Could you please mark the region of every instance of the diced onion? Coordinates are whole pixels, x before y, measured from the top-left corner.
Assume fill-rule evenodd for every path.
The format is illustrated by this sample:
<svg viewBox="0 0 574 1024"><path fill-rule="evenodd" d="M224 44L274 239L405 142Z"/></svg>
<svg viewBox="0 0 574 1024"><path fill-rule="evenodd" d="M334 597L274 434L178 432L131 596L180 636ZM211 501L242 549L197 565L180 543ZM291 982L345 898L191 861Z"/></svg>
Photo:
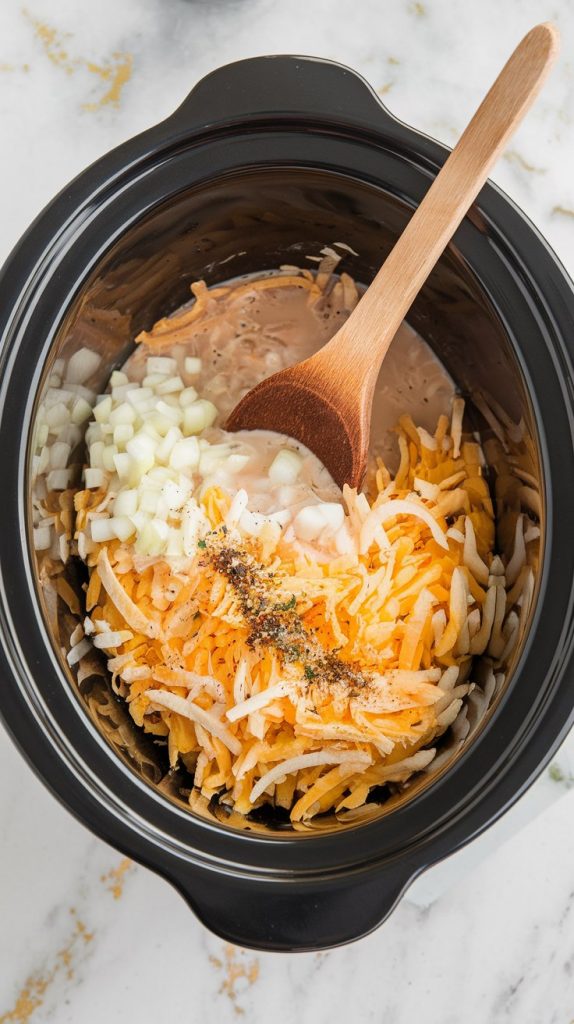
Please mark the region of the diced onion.
<svg viewBox="0 0 574 1024"><path fill-rule="evenodd" d="M67 466L71 450L71 445L61 441L56 441L51 445L50 452L50 465L52 469L59 469L66 468Z"/></svg>
<svg viewBox="0 0 574 1024"><path fill-rule="evenodd" d="M106 476L103 470L99 468L86 468L84 471L84 478L86 489L95 489L106 486Z"/></svg>
<svg viewBox="0 0 574 1024"><path fill-rule="evenodd" d="M36 551L41 551L48 550L51 545L51 526L41 526L33 529L34 547Z"/></svg>
<svg viewBox="0 0 574 1024"><path fill-rule="evenodd" d="M71 412L71 418L74 423L81 424L85 422L92 414L92 407L84 398L78 397L73 404Z"/></svg>
<svg viewBox="0 0 574 1024"><path fill-rule="evenodd" d="M184 433L191 435L197 434L213 424L217 415L217 410L214 404L208 400L200 399L183 408L184 416L183 422L184 426Z"/></svg>
<svg viewBox="0 0 574 1024"><path fill-rule="evenodd" d="M114 444L119 449L125 448L126 443L134 436L134 429L132 425L127 423L121 423L114 428L113 437Z"/></svg>
<svg viewBox="0 0 574 1024"><path fill-rule="evenodd" d="M97 543L104 543L116 539L116 535L110 518L102 518L92 519L90 523L90 530L92 540Z"/></svg>
<svg viewBox="0 0 574 1024"><path fill-rule="evenodd" d="M303 463L302 457L295 452L288 449L283 449L278 452L269 468L268 473L269 478L273 484L294 484L298 477Z"/></svg>
<svg viewBox="0 0 574 1024"><path fill-rule="evenodd" d="M110 519L110 524L117 538L123 542L127 541L135 532L135 526L132 519L127 516L115 516Z"/></svg>
<svg viewBox="0 0 574 1024"><path fill-rule="evenodd" d="M181 391L179 395L179 403L182 407L186 407L190 405L196 401L198 397L198 394L194 387L189 386Z"/></svg>
<svg viewBox="0 0 574 1024"><path fill-rule="evenodd" d="M198 466L200 458L200 451L196 437L187 437L175 442L169 457L169 463L172 468L178 471L183 469L193 470Z"/></svg>
<svg viewBox="0 0 574 1024"><path fill-rule="evenodd" d="M90 349L83 347L73 354L70 358L67 365L65 373L65 383L82 384L95 373L101 363L101 356L96 352Z"/></svg>
<svg viewBox="0 0 574 1024"><path fill-rule="evenodd" d="M102 397L101 401L98 401L93 411L94 418L99 423L104 423L108 421L112 408L112 397L108 395Z"/></svg>
<svg viewBox="0 0 574 1024"><path fill-rule="evenodd" d="M201 373L202 366L202 362L201 358L197 357L191 357L187 356L184 361L184 366L185 372L191 376L195 376Z"/></svg>
<svg viewBox="0 0 574 1024"><path fill-rule="evenodd" d="M312 505L303 508L297 514L293 523L293 527L298 538L305 541L314 541L325 527L325 521L321 513L319 505Z"/></svg>
<svg viewBox="0 0 574 1024"><path fill-rule="evenodd" d="M173 374L177 368L177 364L175 359L171 357L161 356L150 356L147 360L146 365L148 374Z"/></svg>
<svg viewBox="0 0 574 1024"><path fill-rule="evenodd" d="M67 424L70 419L70 413L65 404L60 402L47 409L45 416L45 420L51 431L53 431Z"/></svg>
<svg viewBox="0 0 574 1024"><path fill-rule="evenodd" d="M155 389L157 395L163 395L176 393L182 391L184 387L183 380L177 375L168 378L157 385Z"/></svg>
<svg viewBox="0 0 574 1024"><path fill-rule="evenodd" d="M70 485L72 473L71 468L53 470L47 475L46 482L48 490L66 490Z"/></svg>

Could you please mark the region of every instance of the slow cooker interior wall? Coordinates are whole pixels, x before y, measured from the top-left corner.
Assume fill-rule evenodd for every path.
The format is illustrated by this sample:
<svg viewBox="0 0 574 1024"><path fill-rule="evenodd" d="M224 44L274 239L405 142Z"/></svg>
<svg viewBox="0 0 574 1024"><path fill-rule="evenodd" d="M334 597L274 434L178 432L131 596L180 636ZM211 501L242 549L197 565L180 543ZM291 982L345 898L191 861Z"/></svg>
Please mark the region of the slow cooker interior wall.
<svg viewBox="0 0 574 1024"><path fill-rule="evenodd" d="M411 210L402 200L360 181L323 172L295 169L274 171L246 172L173 197L125 234L107 254L73 308L60 338L66 357L94 334L94 317L100 321L103 314L115 318L113 338L107 345L102 383L110 367L123 359L138 331L149 328L155 319L188 300L190 282L203 277L210 285L241 274L274 268L285 262L313 268L307 256L317 256L323 246L343 241L358 254L347 253L341 267L361 282L369 283L410 217ZM514 421L529 415L524 390L504 328L480 288L480 284L455 247L451 246L432 274L412 308L408 319L433 347L463 391L480 387L492 392Z"/></svg>
<svg viewBox="0 0 574 1024"><path fill-rule="evenodd" d="M402 200L348 177L294 168L237 175L179 195L158 207L123 236L106 255L71 308L54 347L53 356L67 359L81 346L99 349L104 356L97 385L104 387L112 369L122 363L133 344L134 335L188 299L190 282L202 277L210 285L235 276L287 264L314 267L305 257L318 255L323 246L342 241L358 254L347 254L341 267L362 282L369 283L412 212ZM517 363L501 323L460 253L452 245L436 268L411 310L409 321L433 347L465 394L478 387L494 395L513 422L530 421L529 405ZM136 729L124 708L115 708L113 729L109 729L109 706L101 699L103 674L97 682L86 679L81 691L93 717L122 756L173 799L180 800L181 777L164 775L164 762L157 749ZM120 741L118 730L133 734L127 749ZM478 217L471 229L481 232Z"/></svg>

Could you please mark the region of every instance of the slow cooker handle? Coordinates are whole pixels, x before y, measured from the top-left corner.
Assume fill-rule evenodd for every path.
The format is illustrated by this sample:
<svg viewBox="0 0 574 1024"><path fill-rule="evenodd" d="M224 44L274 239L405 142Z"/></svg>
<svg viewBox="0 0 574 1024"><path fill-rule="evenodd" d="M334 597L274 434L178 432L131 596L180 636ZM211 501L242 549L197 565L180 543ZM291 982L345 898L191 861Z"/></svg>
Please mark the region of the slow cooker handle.
<svg viewBox="0 0 574 1024"><path fill-rule="evenodd" d="M394 865L387 865L365 876L345 877L339 880L301 883L291 879L281 882L256 881L236 877L205 875L171 879L203 924L226 941L242 946L277 952L321 950L344 944L369 934L388 917L403 893L420 869L402 860Z"/></svg>
<svg viewBox="0 0 574 1024"><path fill-rule="evenodd" d="M346 123L378 131L385 125L398 123L382 103L370 85L357 73L341 64L318 58L276 55L247 59L224 66L210 73L199 82L167 122L189 131L270 119L311 119L315 122L329 122Z"/></svg>

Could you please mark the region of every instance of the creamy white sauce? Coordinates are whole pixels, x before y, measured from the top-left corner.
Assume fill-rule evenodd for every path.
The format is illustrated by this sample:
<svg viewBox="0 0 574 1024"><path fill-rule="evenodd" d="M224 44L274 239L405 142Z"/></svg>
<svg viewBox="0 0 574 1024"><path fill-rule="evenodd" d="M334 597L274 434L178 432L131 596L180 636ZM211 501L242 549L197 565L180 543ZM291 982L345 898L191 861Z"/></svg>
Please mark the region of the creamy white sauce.
<svg viewBox="0 0 574 1024"><path fill-rule="evenodd" d="M245 291L246 278L235 283L244 290L237 298L235 291L213 304L213 316L207 315L189 329L189 339L161 352L174 358L185 382L184 357L195 354L202 359L202 370L193 383L200 396L213 402L219 413L216 423L201 435L212 444L227 444L231 453L246 455L249 462L238 472L231 472L222 461L203 482L203 487L217 484L233 495L241 488L247 491L249 511L268 515L288 508L293 513L302 507L319 502L341 500L340 490L317 458L297 441L269 431L226 432L223 427L227 416L243 395L266 377L313 354L335 333L356 303L358 295L353 282L335 285L325 299L310 305L308 291L294 286ZM380 453L391 470L396 469L398 449L394 428L402 414L410 414L418 425L434 432L439 415L448 411L455 390L451 377L426 343L409 325L403 322L390 347L375 390L371 435L371 457ZM303 460L297 482L287 485L272 484L267 472L277 454L282 448L298 452ZM123 367L131 380L143 380L150 349L142 344ZM174 313L177 318L188 305Z"/></svg>

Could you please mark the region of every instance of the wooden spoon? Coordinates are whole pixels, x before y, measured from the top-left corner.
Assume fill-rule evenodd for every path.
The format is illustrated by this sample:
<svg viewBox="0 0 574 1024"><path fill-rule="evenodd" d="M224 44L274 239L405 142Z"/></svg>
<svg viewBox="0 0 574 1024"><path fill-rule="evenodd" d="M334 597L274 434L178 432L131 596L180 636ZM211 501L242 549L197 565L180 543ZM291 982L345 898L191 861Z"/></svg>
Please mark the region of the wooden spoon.
<svg viewBox="0 0 574 1024"><path fill-rule="evenodd" d="M313 356L262 381L241 400L229 417L227 430L258 429L274 430L295 438L313 451L340 485L360 486L366 465L373 395L380 367L395 334L409 308L485 182L491 168L536 97L557 55L559 34L551 24L539 24L526 35L507 62L384 263L351 315L326 345Z"/></svg>

